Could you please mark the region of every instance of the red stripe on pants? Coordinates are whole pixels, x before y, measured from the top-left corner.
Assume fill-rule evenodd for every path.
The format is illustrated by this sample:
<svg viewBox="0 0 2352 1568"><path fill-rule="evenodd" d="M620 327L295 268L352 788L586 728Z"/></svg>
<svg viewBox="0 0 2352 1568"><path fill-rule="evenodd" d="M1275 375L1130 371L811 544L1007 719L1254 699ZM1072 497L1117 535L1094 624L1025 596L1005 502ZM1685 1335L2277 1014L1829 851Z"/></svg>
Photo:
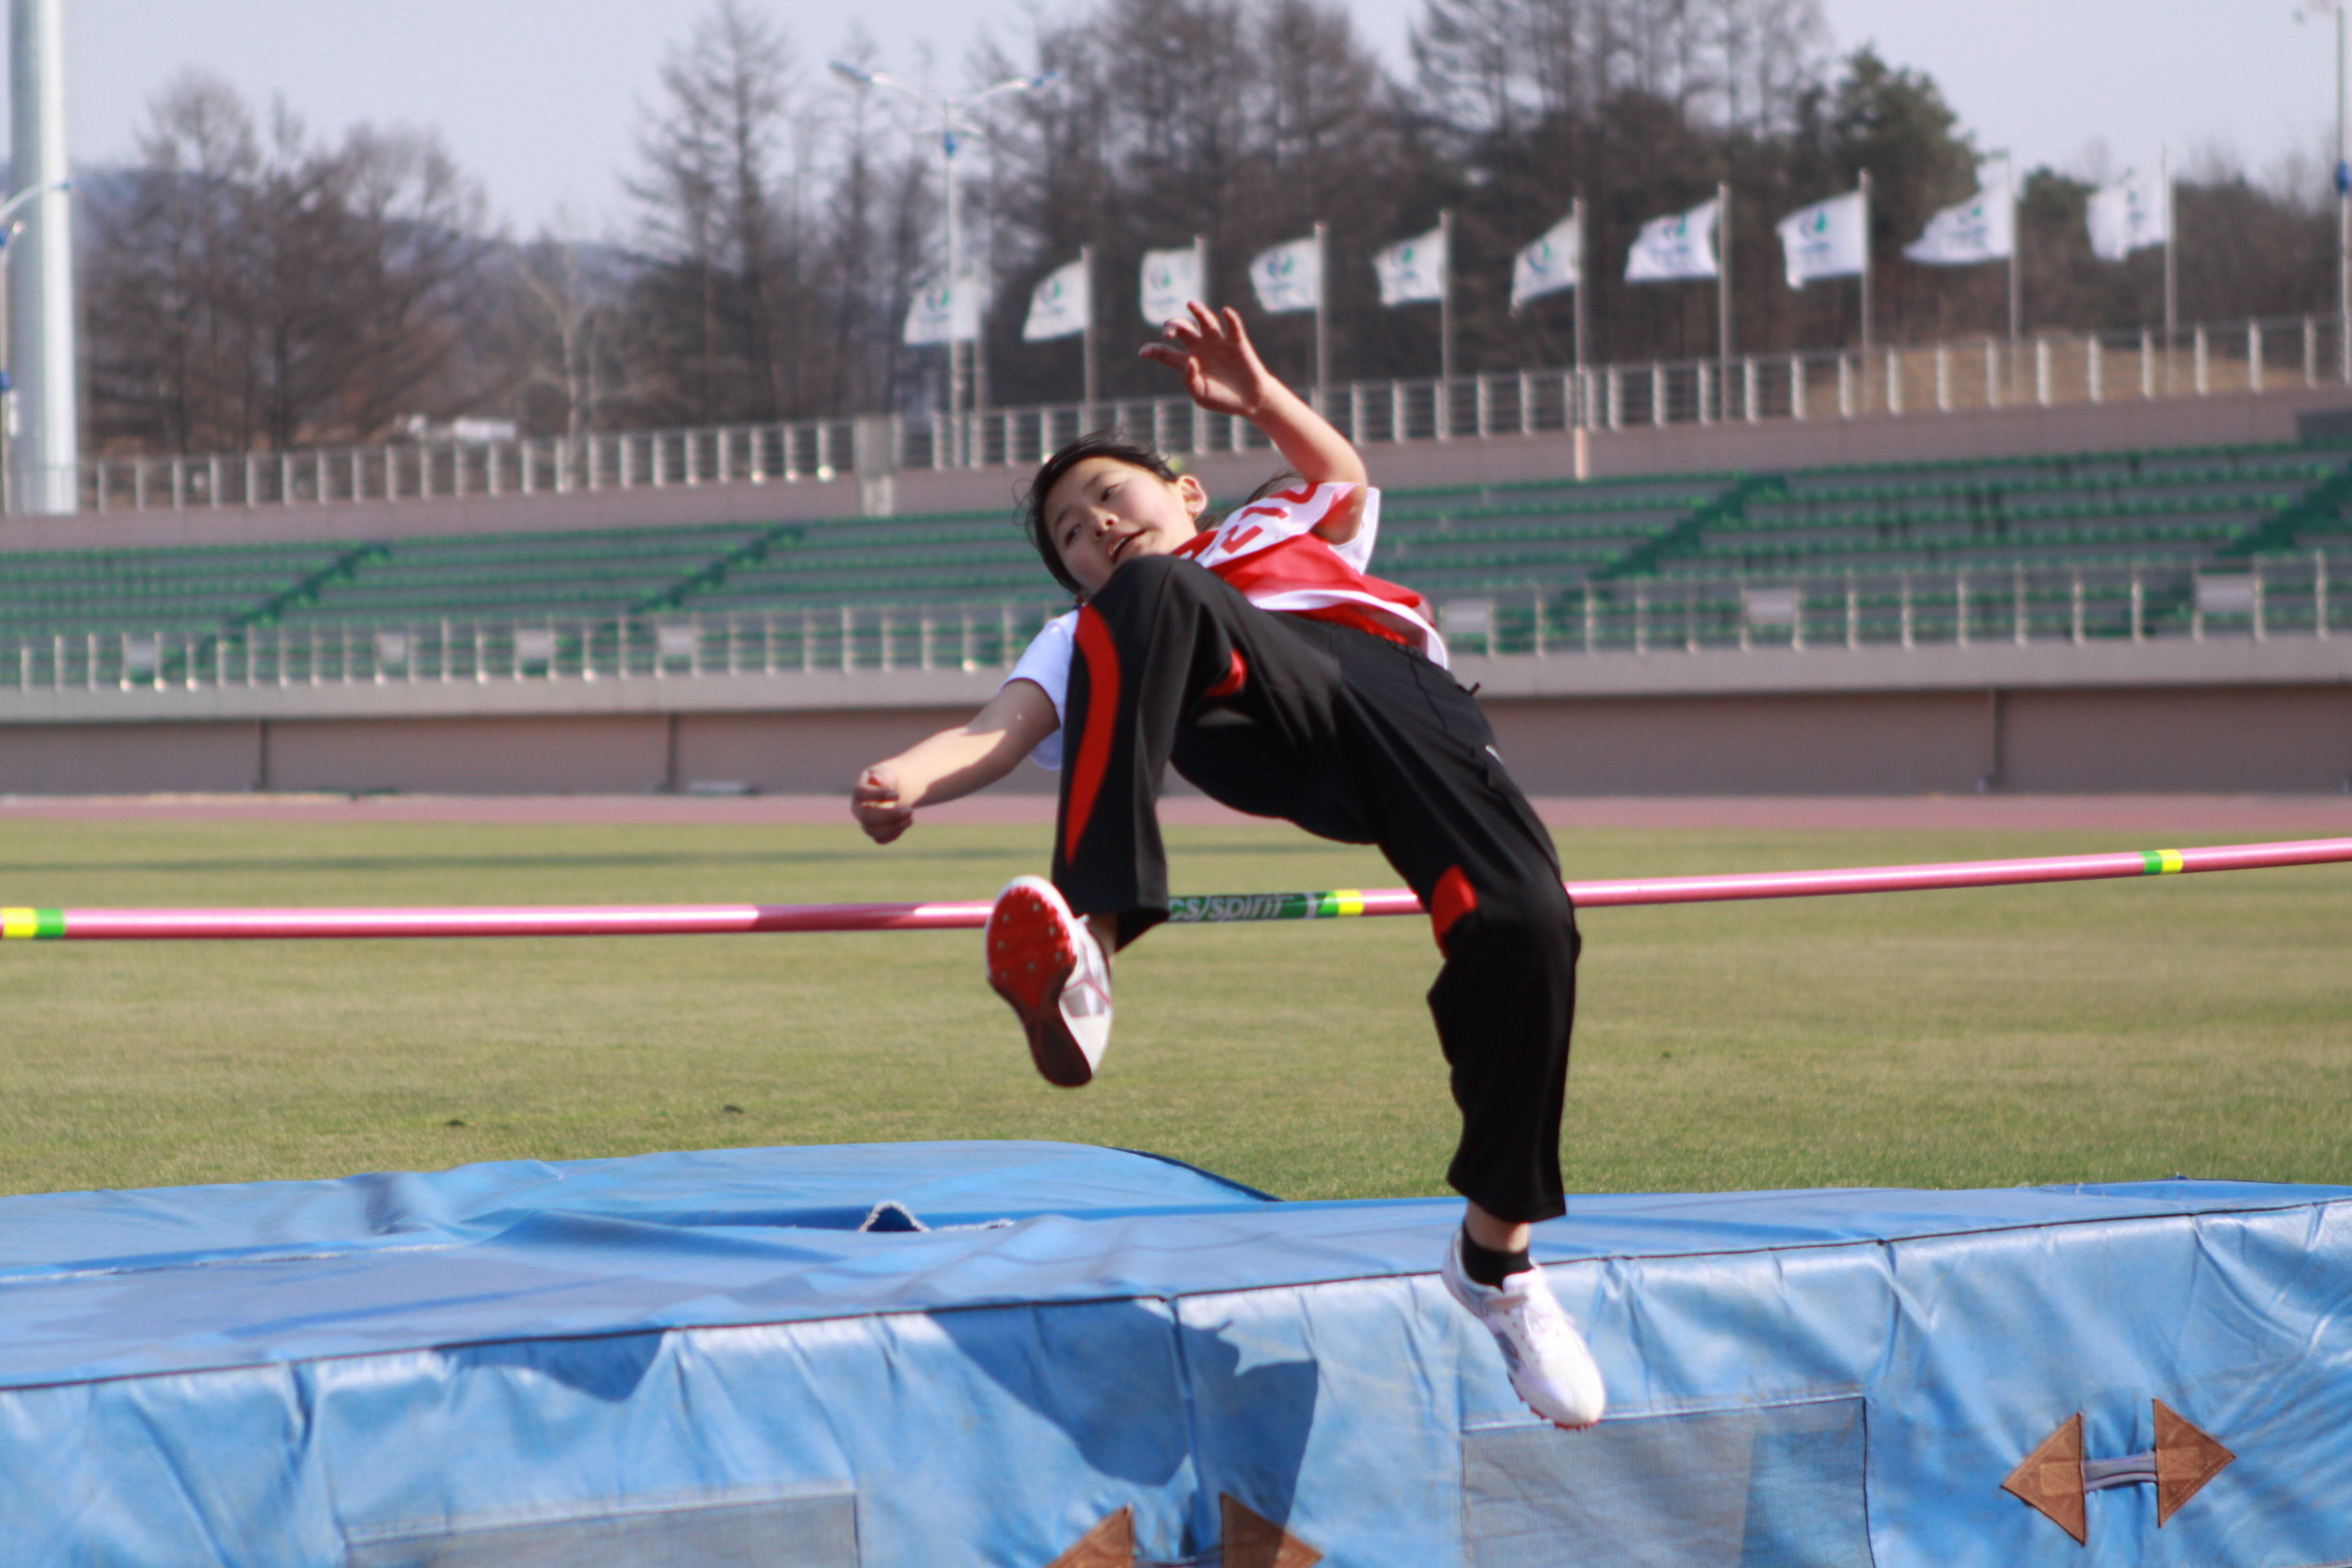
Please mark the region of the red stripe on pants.
<svg viewBox="0 0 2352 1568"><path fill-rule="evenodd" d="M1241 691L1247 676L1247 664L1241 652L1236 648L1230 653L1230 660L1226 674L1203 693L1204 697L1210 699L1222 699L1235 695Z"/></svg>
<svg viewBox="0 0 2352 1568"><path fill-rule="evenodd" d="M1085 725L1072 765L1063 830L1063 857L1074 857L1089 824L1111 752L1118 720L1121 673L1118 653L1110 633L1100 614L1090 606L1080 612L1074 640L1088 672L1089 692Z"/></svg>
<svg viewBox="0 0 2352 1568"><path fill-rule="evenodd" d="M1478 908L1477 896L1467 877L1458 864L1443 873L1435 887L1430 911L1435 939L1442 954L1447 951L1446 938L1455 923Z"/></svg>

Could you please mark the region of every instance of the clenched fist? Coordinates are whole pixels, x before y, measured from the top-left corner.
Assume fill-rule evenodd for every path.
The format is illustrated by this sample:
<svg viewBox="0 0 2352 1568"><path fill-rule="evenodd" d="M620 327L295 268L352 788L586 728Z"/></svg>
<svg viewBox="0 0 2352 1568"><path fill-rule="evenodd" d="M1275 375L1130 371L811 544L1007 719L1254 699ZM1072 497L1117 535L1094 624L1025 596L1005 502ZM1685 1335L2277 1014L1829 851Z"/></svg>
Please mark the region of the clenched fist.
<svg viewBox="0 0 2352 1568"><path fill-rule="evenodd" d="M877 843L887 844L902 834L914 822L914 811L902 804L900 785L896 769L885 763L864 769L853 788L851 799L852 812L862 830Z"/></svg>

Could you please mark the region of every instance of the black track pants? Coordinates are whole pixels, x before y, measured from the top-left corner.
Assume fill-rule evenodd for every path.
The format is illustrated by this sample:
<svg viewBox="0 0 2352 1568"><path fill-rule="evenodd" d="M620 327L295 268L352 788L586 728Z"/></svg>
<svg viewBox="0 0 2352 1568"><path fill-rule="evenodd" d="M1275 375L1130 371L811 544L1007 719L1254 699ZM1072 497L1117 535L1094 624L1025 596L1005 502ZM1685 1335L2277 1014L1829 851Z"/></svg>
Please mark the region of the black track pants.
<svg viewBox="0 0 2352 1568"><path fill-rule="evenodd" d="M1539 1221L1564 1212L1557 1148L1574 1006L1578 933L1549 837L1493 751L1491 731L1476 704L1445 672L1415 653L1369 633L1259 610L1214 574L1186 559L1154 555L1127 562L1081 614L1067 702L1054 881L1078 914L1118 914L1124 943L1166 917L1169 896L1155 802L1168 764L1215 799L1249 814L1286 819L1323 837L1378 845L1428 910L1445 962L1428 997L1465 1126L1448 1180L1467 1197L1504 1221Z"/></svg>

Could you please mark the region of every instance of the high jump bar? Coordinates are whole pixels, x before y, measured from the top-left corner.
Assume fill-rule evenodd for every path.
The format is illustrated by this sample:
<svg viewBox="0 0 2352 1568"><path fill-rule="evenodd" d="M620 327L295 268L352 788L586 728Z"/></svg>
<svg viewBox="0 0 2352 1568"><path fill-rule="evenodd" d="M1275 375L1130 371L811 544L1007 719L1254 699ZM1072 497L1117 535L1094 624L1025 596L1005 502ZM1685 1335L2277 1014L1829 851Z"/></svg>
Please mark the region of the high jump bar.
<svg viewBox="0 0 2352 1568"><path fill-rule="evenodd" d="M0 938L68 940L665 935L974 929L985 925L991 906L987 900L943 903L575 907L89 909L0 908ZM2323 839L1945 863L1574 882L1565 884L1575 904L1583 909L2003 886L2352 862L2352 836ZM1171 924L1209 924L1418 914L1422 906L1409 889L1180 896L1171 900Z"/></svg>

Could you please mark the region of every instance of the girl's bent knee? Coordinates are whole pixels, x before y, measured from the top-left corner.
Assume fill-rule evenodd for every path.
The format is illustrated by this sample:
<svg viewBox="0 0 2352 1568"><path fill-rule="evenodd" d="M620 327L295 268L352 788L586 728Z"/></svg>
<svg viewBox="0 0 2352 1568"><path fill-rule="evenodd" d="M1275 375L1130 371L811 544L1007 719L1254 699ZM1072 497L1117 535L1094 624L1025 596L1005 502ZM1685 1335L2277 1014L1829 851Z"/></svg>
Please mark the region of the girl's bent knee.
<svg viewBox="0 0 2352 1568"><path fill-rule="evenodd" d="M1443 943L1449 958L1466 957L1473 951L1511 961L1538 964L1575 963L1581 944L1572 910L1565 896L1547 897L1537 888L1528 896L1516 897L1501 893L1481 896L1478 907L1450 926Z"/></svg>

